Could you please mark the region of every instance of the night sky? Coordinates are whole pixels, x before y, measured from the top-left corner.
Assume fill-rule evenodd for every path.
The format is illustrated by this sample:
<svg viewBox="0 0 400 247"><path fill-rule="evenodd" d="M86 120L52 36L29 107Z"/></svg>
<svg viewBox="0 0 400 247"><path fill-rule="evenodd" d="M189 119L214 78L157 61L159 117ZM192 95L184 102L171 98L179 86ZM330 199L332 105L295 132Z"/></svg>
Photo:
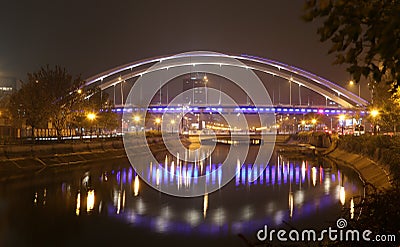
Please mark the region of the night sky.
<svg viewBox="0 0 400 247"><path fill-rule="evenodd" d="M330 45L320 43L316 31L318 23L305 23L301 18L304 1L299 0L239 1L110 1L100 0L70 1L39 0L35 1L2 1L0 13L0 76L12 76L23 80L28 72L36 71L45 64L65 66L73 75L80 74L85 78L122 64L149 57L172 54L194 50L206 50L234 54L250 54L278 60L310 71L341 84L350 79L343 66L331 65L335 57L326 55Z"/></svg>

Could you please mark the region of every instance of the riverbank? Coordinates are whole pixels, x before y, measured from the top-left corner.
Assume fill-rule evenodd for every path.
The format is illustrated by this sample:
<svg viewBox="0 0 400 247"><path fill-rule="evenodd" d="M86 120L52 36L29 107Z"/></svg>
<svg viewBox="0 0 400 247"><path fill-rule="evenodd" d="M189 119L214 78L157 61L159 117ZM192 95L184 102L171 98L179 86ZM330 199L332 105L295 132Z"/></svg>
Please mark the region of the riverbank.
<svg viewBox="0 0 400 247"><path fill-rule="evenodd" d="M47 169L59 168L72 169L82 166L86 164L115 159L127 158L126 152L122 138L115 139L95 140L88 142L79 142L26 145L9 145L0 147L0 182L21 178L38 174ZM147 138L147 147L154 153L165 151L166 147L161 136L152 136ZM182 145L189 146L190 141L186 139L181 139ZM142 148L138 146L137 148Z"/></svg>
<svg viewBox="0 0 400 247"><path fill-rule="evenodd" d="M293 152L299 150L308 150L312 147L316 150L312 155L321 156L330 159L338 163L349 167L355 170L366 184L369 184L378 189L385 190L392 187L393 175L393 171L391 171L391 167L387 164L389 153L396 145L391 146L389 142L380 140L377 141L372 139L377 137L351 137L347 136L339 138L338 136L331 136L321 132L305 132L291 137L288 147L283 147L287 153ZM380 143L385 143L389 144L388 146L384 146ZM293 145L292 149L289 145ZM308 145L303 147L302 145Z"/></svg>
<svg viewBox="0 0 400 247"><path fill-rule="evenodd" d="M126 156L123 146L122 139L114 139L112 140L99 140L91 142L67 143L40 144L38 145L12 145L2 146L0 150L0 181L5 181L32 175L38 174L47 169L58 167L71 167L81 165L91 161L99 161L124 157Z"/></svg>
<svg viewBox="0 0 400 247"><path fill-rule="evenodd" d="M335 162L343 164L356 170L359 174L362 180L366 183L371 185L376 188L381 190L385 190L391 188L392 186L391 182L393 179L390 174L389 166L380 164L363 155L352 153L342 149L336 145L335 149L327 151L324 156L335 161Z"/></svg>

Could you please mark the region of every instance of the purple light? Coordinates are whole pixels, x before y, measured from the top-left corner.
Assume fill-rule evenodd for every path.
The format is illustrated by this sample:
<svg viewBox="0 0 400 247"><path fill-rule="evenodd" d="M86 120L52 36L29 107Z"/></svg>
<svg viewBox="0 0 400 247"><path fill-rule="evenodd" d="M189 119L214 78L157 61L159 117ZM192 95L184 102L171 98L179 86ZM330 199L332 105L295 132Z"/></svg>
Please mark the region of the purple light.
<svg viewBox="0 0 400 247"><path fill-rule="evenodd" d="M245 176L246 170L244 164L241 169L241 178L242 184L245 184Z"/></svg>
<svg viewBox="0 0 400 247"><path fill-rule="evenodd" d="M271 174L272 172L271 177L271 181L274 186L275 184L275 165L273 165L271 169Z"/></svg>

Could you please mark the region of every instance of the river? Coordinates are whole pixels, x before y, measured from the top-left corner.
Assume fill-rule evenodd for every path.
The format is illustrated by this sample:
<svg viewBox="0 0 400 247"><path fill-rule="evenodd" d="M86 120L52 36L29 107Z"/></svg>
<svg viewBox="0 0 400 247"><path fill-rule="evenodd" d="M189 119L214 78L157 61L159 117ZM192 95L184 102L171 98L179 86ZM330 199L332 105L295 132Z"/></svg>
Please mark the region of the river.
<svg viewBox="0 0 400 247"><path fill-rule="evenodd" d="M275 152L268 164L252 164L246 160L244 165L237 170L237 174L229 183L213 193L193 198L182 198L164 194L153 188L159 186L170 186L180 182L181 189L189 189L191 185L186 180L180 181L170 173L162 173L150 167L148 174L137 174L126 159L117 159L76 167L47 169L34 176L2 183L0 191L0 246L195 246L243 246L246 241L257 244L256 233L266 225L270 228L279 229L321 229L336 225L336 221L345 212L357 218L357 212L352 211L354 203L358 201L363 193L363 185L355 171L326 160L313 159L309 157L290 159ZM211 157L211 162L208 158L201 164L183 164L179 168L175 158L166 154L157 155L173 170L183 169L193 174L196 169L204 168L203 173L208 176L207 183L219 183L219 174L211 172L217 169L227 150L228 145L217 145ZM146 175L151 187L140 178ZM252 177L258 179L249 183Z"/></svg>

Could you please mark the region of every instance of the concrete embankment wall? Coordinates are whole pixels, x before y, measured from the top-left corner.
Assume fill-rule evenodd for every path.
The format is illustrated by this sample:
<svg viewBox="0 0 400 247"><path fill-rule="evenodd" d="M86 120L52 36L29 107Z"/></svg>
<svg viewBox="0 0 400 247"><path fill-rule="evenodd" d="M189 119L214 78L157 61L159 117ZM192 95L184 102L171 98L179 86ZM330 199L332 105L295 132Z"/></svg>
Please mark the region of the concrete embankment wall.
<svg viewBox="0 0 400 247"><path fill-rule="evenodd" d="M119 140L114 140L102 141L79 143L65 143L67 144L59 143L51 144L29 145L7 145L0 147L0 160L7 159L27 157L37 157L58 154L68 154L84 152L100 151L104 151L118 149L123 149L123 144L121 139Z"/></svg>
<svg viewBox="0 0 400 247"><path fill-rule="evenodd" d="M65 169L79 168L79 165L97 162L101 162L107 160L125 158L126 160L128 154L134 150L133 155L137 158L143 158L148 157L140 153L148 154L149 148L156 154L165 150L163 139L160 137L151 137L146 140L133 140L123 143L122 139L112 140L97 141L82 143L71 143L63 144L59 143L34 145L12 145L0 147L0 182L22 177L26 176L30 176L41 172L47 168L54 168L56 167ZM181 143L173 141L169 144L174 146Z"/></svg>
<svg viewBox="0 0 400 247"><path fill-rule="evenodd" d="M342 149L336 148L335 150L327 154L327 158L328 157L334 160L338 163L354 168L359 173L361 177L365 182L370 184L379 189L386 189L391 187L390 179L389 175L388 168L373 161L366 157L356 154L350 153Z"/></svg>

